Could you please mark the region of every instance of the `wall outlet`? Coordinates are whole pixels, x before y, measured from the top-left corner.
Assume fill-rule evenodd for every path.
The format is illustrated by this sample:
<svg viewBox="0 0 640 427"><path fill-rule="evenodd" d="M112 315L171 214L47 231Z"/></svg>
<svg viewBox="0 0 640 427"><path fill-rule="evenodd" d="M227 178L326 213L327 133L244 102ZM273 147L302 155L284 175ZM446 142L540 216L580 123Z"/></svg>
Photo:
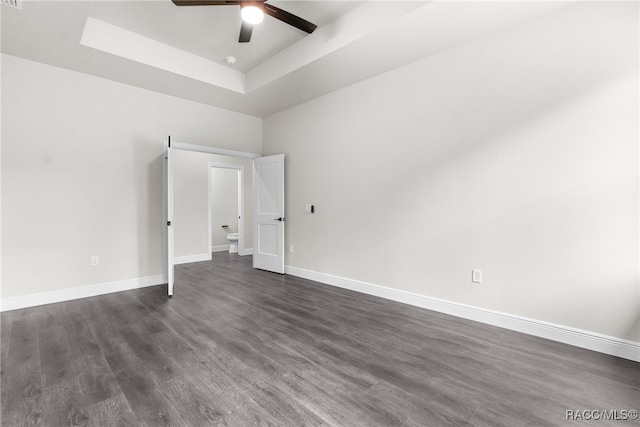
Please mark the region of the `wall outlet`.
<svg viewBox="0 0 640 427"><path fill-rule="evenodd" d="M472 270L472 282L477 283L481 283L482 281L482 271L480 270Z"/></svg>
<svg viewBox="0 0 640 427"><path fill-rule="evenodd" d="M311 213L311 206L313 205L309 204L305 204L305 213Z"/></svg>
<svg viewBox="0 0 640 427"><path fill-rule="evenodd" d="M98 266L99 264L99 256L92 256L91 259L91 265L94 266Z"/></svg>
<svg viewBox="0 0 640 427"><path fill-rule="evenodd" d="M289 252L292 253L294 252L294 247L293 245L289 245Z"/></svg>

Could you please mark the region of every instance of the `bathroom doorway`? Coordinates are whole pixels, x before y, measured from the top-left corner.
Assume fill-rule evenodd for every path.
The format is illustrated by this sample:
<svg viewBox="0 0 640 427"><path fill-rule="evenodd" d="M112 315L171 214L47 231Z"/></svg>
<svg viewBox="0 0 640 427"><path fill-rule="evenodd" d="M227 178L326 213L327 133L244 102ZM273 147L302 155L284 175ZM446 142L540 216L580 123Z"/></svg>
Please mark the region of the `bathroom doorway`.
<svg viewBox="0 0 640 427"><path fill-rule="evenodd" d="M245 231L244 210L244 166L231 164L209 162L209 171L208 176L209 180L208 203L209 211L208 218L209 224L208 229L209 247L211 252L229 252L245 255L244 238ZM232 233L237 233L237 240L233 239Z"/></svg>

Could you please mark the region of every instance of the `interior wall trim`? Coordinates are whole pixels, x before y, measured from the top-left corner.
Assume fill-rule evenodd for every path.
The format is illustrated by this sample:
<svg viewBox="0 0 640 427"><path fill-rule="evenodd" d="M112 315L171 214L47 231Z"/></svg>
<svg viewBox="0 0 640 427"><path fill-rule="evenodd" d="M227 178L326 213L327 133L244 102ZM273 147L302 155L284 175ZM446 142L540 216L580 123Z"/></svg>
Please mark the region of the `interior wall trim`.
<svg viewBox="0 0 640 427"><path fill-rule="evenodd" d="M180 142L176 141L171 141L171 148L180 149L182 150L199 152L211 154L225 155L227 156L248 158L252 159L260 157L260 154L248 152L232 150L214 147ZM168 142L168 140L165 140L165 146Z"/></svg>
<svg viewBox="0 0 640 427"><path fill-rule="evenodd" d="M218 245L216 246L212 246L211 248L211 252L227 252L229 249L230 245Z"/></svg>
<svg viewBox="0 0 640 427"><path fill-rule="evenodd" d="M0 299L0 311L7 311L36 306L78 299L96 296L111 293L159 285L168 283L165 275L151 276L85 286L19 296Z"/></svg>
<svg viewBox="0 0 640 427"><path fill-rule="evenodd" d="M253 255L253 248L245 248L240 254L241 256L252 255Z"/></svg>
<svg viewBox="0 0 640 427"><path fill-rule="evenodd" d="M212 260L211 253L200 254L190 255L186 256L174 257L174 265L190 263L195 262L208 261Z"/></svg>
<svg viewBox="0 0 640 427"><path fill-rule="evenodd" d="M295 276L346 289L395 301L507 329L528 334L630 360L640 362L640 343L566 326L463 304L422 295L346 278L285 265L285 273Z"/></svg>

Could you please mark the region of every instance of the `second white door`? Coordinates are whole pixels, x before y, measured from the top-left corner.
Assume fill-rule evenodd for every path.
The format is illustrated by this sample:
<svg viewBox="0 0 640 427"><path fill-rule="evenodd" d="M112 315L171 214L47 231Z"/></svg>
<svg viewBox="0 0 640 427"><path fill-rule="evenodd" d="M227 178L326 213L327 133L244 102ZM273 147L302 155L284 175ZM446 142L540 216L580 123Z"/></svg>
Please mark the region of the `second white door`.
<svg viewBox="0 0 640 427"><path fill-rule="evenodd" d="M284 213L284 154L280 154L254 159L253 187L254 209L254 242L253 267L282 274L284 274L284 224L285 220Z"/></svg>

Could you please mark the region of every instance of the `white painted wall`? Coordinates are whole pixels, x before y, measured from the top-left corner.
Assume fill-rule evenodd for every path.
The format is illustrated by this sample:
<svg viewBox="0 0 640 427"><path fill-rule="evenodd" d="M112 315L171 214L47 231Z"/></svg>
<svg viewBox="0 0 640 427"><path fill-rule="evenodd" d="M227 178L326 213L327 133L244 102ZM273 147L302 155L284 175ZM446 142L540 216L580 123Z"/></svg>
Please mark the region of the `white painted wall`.
<svg viewBox="0 0 640 427"><path fill-rule="evenodd" d="M221 168L211 168L211 222L212 228L211 232L212 246L218 246L229 245L227 238L227 233L238 233L238 170ZM222 228L223 225L228 225L228 231Z"/></svg>
<svg viewBox="0 0 640 427"><path fill-rule="evenodd" d="M163 233L162 180L162 140L171 135L178 141L242 151L259 152L261 144L261 119L253 117L10 56L2 55L2 298L67 289L162 274ZM92 254L100 256L100 265L93 268L90 264Z"/></svg>
<svg viewBox="0 0 640 427"><path fill-rule="evenodd" d="M286 153L287 245L293 244L296 252L287 254L287 265L635 341L640 341L638 85L638 5L634 3L587 3L573 5L537 19L451 49L264 119L263 154ZM471 284L471 269L483 270L483 284ZM316 214L304 213L305 203L316 204Z"/></svg>
<svg viewBox="0 0 640 427"><path fill-rule="evenodd" d="M253 237L252 230L252 159L209 154L189 151L175 150L173 154L174 204L174 220L175 256L180 258L189 257L195 257L210 253L208 232L208 170L210 162L244 166L245 175L244 180L245 234L244 244L245 249L252 248ZM248 152L260 152L259 148Z"/></svg>

